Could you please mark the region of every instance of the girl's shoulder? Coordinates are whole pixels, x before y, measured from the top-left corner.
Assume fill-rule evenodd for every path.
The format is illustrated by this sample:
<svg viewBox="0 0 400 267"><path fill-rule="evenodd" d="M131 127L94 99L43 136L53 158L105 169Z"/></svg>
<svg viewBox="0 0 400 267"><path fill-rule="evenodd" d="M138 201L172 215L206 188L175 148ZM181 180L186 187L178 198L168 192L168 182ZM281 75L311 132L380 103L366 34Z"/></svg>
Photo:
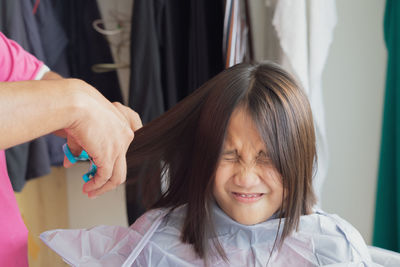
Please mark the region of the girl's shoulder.
<svg viewBox="0 0 400 267"><path fill-rule="evenodd" d="M156 222L158 218L163 217L168 213L168 209L153 209L146 212L137 219L130 227L130 229L134 230L139 233L144 235L152 225Z"/></svg>
<svg viewBox="0 0 400 267"><path fill-rule="evenodd" d="M185 214L186 206L184 205L173 210L165 208L155 209L150 210L145 213L134 222L130 227L130 228L143 235L148 232L149 229L156 223L159 225L154 229L154 233L161 232L165 227L171 226L175 228L180 230L180 228L183 222Z"/></svg>
<svg viewBox="0 0 400 267"><path fill-rule="evenodd" d="M132 262L133 266L147 266L151 263L154 263L154 266L180 266L180 264L198 265L202 265L202 261L195 253L191 245L181 241L181 231L184 220L186 208L184 205L173 210L165 209L152 210L147 212L138 219L130 228L140 235L140 239L136 240L136 246L130 255L135 255L135 259Z"/></svg>
<svg viewBox="0 0 400 267"><path fill-rule="evenodd" d="M325 265L341 263L370 263L371 259L368 249L361 235L350 223L336 215L330 214L316 209L312 215L301 216L298 230L286 238L283 245L277 254L272 254L271 262L276 266L287 266L292 261L301 262L305 265ZM146 213L130 227L137 233L134 251L130 255L136 255L133 266L146 266L150 263L157 262L156 266L204 265L203 261L195 254L192 246L181 241L181 233L186 211L185 205L172 211L168 210L153 210ZM217 209L214 215L216 232L219 242L224 249L229 260L229 266L242 266L247 263L267 263L269 256L269 252L273 247L280 219L272 219L260 224L249 226L240 225L228 217L221 211ZM220 265L224 265L223 260L215 260Z"/></svg>
<svg viewBox="0 0 400 267"><path fill-rule="evenodd" d="M312 240L314 252L319 262L326 264L331 264L342 260L346 260L366 262L371 261L371 258L366 243L357 229L344 219L335 214L330 214L321 210L321 209L316 208L313 214L301 216L300 220L299 229L293 235L294 237L299 236L308 236Z"/></svg>

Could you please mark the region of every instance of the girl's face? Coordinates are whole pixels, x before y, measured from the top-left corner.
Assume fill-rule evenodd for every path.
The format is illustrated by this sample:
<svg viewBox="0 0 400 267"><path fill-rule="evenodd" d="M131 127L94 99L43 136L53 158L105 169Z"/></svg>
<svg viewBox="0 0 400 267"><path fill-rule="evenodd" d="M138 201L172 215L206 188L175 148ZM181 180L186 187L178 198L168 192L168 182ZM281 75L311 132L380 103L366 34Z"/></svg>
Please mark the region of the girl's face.
<svg viewBox="0 0 400 267"><path fill-rule="evenodd" d="M254 122L245 109L239 108L234 111L229 122L227 135L224 145L222 154L218 164L213 190L213 194L220 208L233 219L241 224L250 225L259 223L268 219L279 209L282 204L282 200L283 188L280 175L275 169L267 155L267 149L255 126Z"/></svg>

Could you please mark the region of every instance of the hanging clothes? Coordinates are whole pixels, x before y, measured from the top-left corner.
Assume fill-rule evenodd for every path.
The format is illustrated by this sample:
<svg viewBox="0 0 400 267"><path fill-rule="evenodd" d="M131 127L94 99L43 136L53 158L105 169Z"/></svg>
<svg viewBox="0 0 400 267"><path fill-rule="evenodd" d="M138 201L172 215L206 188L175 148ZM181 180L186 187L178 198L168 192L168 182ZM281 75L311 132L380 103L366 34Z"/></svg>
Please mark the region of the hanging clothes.
<svg viewBox="0 0 400 267"><path fill-rule="evenodd" d="M53 71L59 74L63 77L70 77L69 66L67 60L67 52L68 38L59 18L59 15L53 7L53 0L31 0L33 7L35 3L39 3L33 15L38 29L38 34L40 38L45 62L48 67Z"/></svg>
<svg viewBox="0 0 400 267"><path fill-rule="evenodd" d="M397 53L400 43L400 36L399 32L400 28L400 1L387 0L386 3L384 19L384 38L388 53L385 95L384 104L382 132L378 176L375 215L375 222L373 236L373 244L376 246L399 252L400 252L400 170L400 143L398 139L400 138L399 120L400 116L400 88L398 80L400 76L400 54Z"/></svg>
<svg viewBox="0 0 400 267"><path fill-rule="evenodd" d="M153 0L135 0L132 15L131 40L131 73L129 106L139 113L144 124L157 117L170 108L210 78L223 70L222 51L223 1L219 1Z"/></svg>
<svg viewBox="0 0 400 267"><path fill-rule="evenodd" d="M249 7L247 1L237 0L227 0L225 6L224 30L223 41L223 51L225 62L225 68L228 68L236 64L244 62L251 62L253 59L251 29L249 14Z"/></svg>
<svg viewBox="0 0 400 267"><path fill-rule="evenodd" d="M190 0L189 43L188 51L189 63L188 85L178 91L182 93L178 95L179 97L178 102L187 96L204 83L224 69L222 50L223 27L224 1L218 0L212 0L200 1Z"/></svg>
<svg viewBox="0 0 400 267"><path fill-rule="evenodd" d="M132 15L131 40L131 74L129 98L129 106L139 113L143 122L146 123L159 116L212 77L224 69L222 49L224 1L220 0L193 1L181 0L135 0ZM129 222L132 223L145 211L142 204L141 180L134 184L126 184L126 196Z"/></svg>
<svg viewBox="0 0 400 267"><path fill-rule="evenodd" d="M43 58L37 57L40 59L53 71L64 77L70 77L69 66L67 60L67 51L68 39L59 19L58 15L53 7L52 0L43 0L39 1L35 0L30 0L35 12L25 9L25 17L29 15L26 12L32 12L35 20L35 24L40 38L40 42L43 53ZM44 136L47 147L47 151L39 152L29 156L31 164L28 167L28 179L41 176L40 173L35 173L31 166L35 166L37 161L37 156L45 157L46 153L52 166L62 166L64 157L62 146L66 141L65 139L51 134ZM35 151L31 146L31 151Z"/></svg>
<svg viewBox="0 0 400 267"><path fill-rule="evenodd" d="M85 1L77 0L52 0L55 9L61 21L69 41L67 49L68 51L67 56L71 77L82 79L94 87L110 101L113 102L117 101L122 103L122 96L117 75L115 71L103 73L97 73L92 71L92 65L107 62L113 62L110 48L108 43L104 36L94 30L92 25L93 21L101 17L96 0L89 0Z"/></svg>
<svg viewBox="0 0 400 267"><path fill-rule="evenodd" d="M311 0L307 2L304 0L293 1L287 0L281 0L276 2L272 23L277 33L280 46L283 52L279 57L279 63L281 64L296 77L308 96L313 113L315 129L316 129L316 141L318 160L317 172L313 181L314 189L318 200L320 200L322 187L324 181L327 173L328 165L328 151L326 134L322 93L322 74L328 54L330 45L333 39L333 33L337 20L335 1L331 0L322 1L316 0Z"/></svg>

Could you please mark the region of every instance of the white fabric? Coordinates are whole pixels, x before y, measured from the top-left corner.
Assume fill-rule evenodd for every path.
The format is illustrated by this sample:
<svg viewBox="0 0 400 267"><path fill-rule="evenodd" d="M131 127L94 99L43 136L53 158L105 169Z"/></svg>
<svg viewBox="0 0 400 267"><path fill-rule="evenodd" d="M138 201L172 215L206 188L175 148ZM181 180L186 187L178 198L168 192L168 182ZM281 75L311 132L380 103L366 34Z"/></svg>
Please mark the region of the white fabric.
<svg viewBox="0 0 400 267"><path fill-rule="evenodd" d="M368 246L373 261L382 265L382 266L389 267L399 267L400 265L400 253L395 252L380 248L371 246Z"/></svg>
<svg viewBox="0 0 400 267"><path fill-rule="evenodd" d="M281 64L295 75L307 94L310 102L314 117L314 122L316 130L317 149L318 159L318 167L314 183L314 188L318 199L320 199L322 186L327 173L328 165L328 151L325 128L321 81L322 81L322 72L328 55L329 47L333 38L333 31L337 21L336 8L334 0L309 0L309 6L305 0L279 0L276 4L273 20L273 24L277 33L281 47L284 53L280 61ZM307 22L307 10L309 19Z"/></svg>
<svg viewBox="0 0 400 267"><path fill-rule="evenodd" d="M337 22L336 8L334 0L326 0L322 1L318 0L310 0L310 4L309 47L310 45L309 54L309 83L310 89L308 93L316 127L316 133L318 160L318 169L317 174L314 180L314 187L319 200L320 199L322 187L328 170L328 149L325 122L324 110L322 92L322 74L328 55L330 45L333 39L333 34L334 28Z"/></svg>
<svg viewBox="0 0 400 267"><path fill-rule="evenodd" d="M154 210L148 212L137 220L130 228L111 226L100 226L85 230L53 230L41 234L41 239L68 263L74 266L158 266L162 267L175 266L205 266L204 261L197 257L191 246L180 241L185 210L184 206L175 210L165 218L166 210ZM381 266L372 262L368 249L359 233L348 223L335 215L327 214L321 211L317 211L309 216L301 216L299 229L286 239L281 249L273 252L268 266ZM209 266L266 266L274 243L280 219L271 219L263 223L251 226L242 225L234 221L215 205L212 209L216 235L211 235L209 239ZM211 242L217 238L225 251L229 262L224 262L216 253Z"/></svg>
<svg viewBox="0 0 400 267"><path fill-rule="evenodd" d="M51 70L47 67L49 66L43 65L42 65L40 69L36 75L34 79L35 80L41 80L46 73L50 71Z"/></svg>

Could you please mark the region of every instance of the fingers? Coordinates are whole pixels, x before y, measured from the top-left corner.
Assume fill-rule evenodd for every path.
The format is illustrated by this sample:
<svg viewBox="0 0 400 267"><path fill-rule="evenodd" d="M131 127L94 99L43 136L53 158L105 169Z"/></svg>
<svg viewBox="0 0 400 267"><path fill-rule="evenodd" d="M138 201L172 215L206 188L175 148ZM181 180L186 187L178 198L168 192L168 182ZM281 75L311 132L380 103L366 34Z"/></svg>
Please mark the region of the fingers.
<svg viewBox="0 0 400 267"><path fill-rule="evenodd" d="M104 180L95 180L98 179L97 175L90 181L84 185L84 192L88 193L88 198L93 198L103 194L115 188L126 180L126 171L127 169L125 156L121 156L116 159L114 166L112 175L109 179L104 182ZM100 188L98 186L101 184Z"/></svg>
<svg viewBox="0 0 400 267"><path fill-rule="evenodd" d="M96 197L115 188L126 180L126 152L130 144L134 137L133 132L142 127L142 123L140 118L138 114L128 107L125 106L118 102L114 102L113 105L117 112L123 120L126 127L129 128L125 136L129 136L126 142L121 142L121 146L119 148L117 152L121 154L113 161L111 160L107 161L106 159L106 164L98 166L98 170L97 173L93 179L85 184L83 188L83 192L87 193L90 198ZM113 168L108 170L107 165L113 166ZM128 135L130 132L131 136ZM109 163L114 163L113 165ZM124 143L126 144L122 145Z"/></svg>
<svg viewBox="0 0 400 267"><path fill-rule="evenodd" d="M102 161L106 163L100 163L99 164L100 160L93 159L93 160L97 167L97 171L95 175L91 180L84 184L83 189L83 193L88 193L94 190L101 188L111 177L113 172L113 168L115 164L114 161L116 160L109 157L106 155L104 155L101 160Z"/></svg>
<svg viewBox="0 0 400 267"><path fill-rule="evenodd" d="M121 112L129 124L131 129L134 131L138 130L139 129L143 126L139 114L134 111L128 107L121 104L122 103L117 102L113 102L114 107L116 107L117 108L119 112Z"/></svg>
<svg viewBox="0 0 400 267"><path fill-rule="evenodd" d="M75 142L73 138L69 137L67 139L67 143L69 148L71 152L74 156L79 156L82 151L82 147L79 144ZM64 159L63 164L65 168L68 168L72 166L73 164L70 162L66 156L64 156Z"/></svg>
<svg viewBox="0 0 400 267"><path fill-rule="evenodd" d="M131 128L135 131L143 127L143 126L142 122L138 113L137 113L132 110L133 114L131 116Z"/></svg>
<svg viewBox="0 0 400 267"><path fill-rule="evenodd" d="M55 135L63 138L67 138L67 134L64 129L60 129L62 130L58 130L52 133Z"/></svg>
<svg viewBox="0 0 400 267"><path fill-rule="evenodd" d="M73 138L69 137L68 139L67 137L67 143L69 148L71 152L74 156L79 156L81 153L83 149L82 148Z"/></svg>
<svg viewBox="0 0 400 267"><path fill-rule="evenodd" d="M64 156L63 165L65 168L69 168L70 167L74 165L68 160L68 158L66 156Z"/></svg>

